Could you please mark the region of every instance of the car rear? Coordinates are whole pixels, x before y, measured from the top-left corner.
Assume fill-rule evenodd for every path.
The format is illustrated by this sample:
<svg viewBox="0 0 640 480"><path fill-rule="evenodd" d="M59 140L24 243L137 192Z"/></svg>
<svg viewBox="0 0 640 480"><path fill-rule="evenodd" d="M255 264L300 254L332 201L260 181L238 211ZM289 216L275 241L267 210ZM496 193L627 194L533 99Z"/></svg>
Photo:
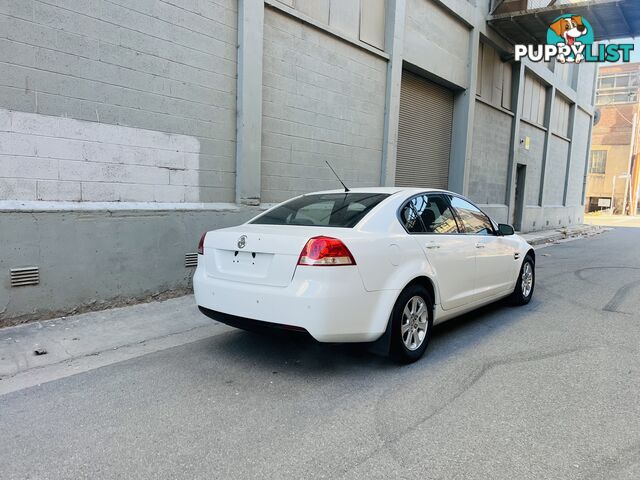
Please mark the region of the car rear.
<svg viewBox="0 0 640 480"><path fill-rule="evenodd" d="M209 232L202 236L198 265L194 277L194 290L197 304L205 314L219 321L243 328L272 327L306 331L319 341L333 342L374 341L382 332L372 327L379 298L385 292L368 292L364 287L357 262L350 246L356 247L362 236L354 227L381 202L389 195L359 192L351 194L345 193L317 194L300 197L280 205L244 225Z"/></svg>

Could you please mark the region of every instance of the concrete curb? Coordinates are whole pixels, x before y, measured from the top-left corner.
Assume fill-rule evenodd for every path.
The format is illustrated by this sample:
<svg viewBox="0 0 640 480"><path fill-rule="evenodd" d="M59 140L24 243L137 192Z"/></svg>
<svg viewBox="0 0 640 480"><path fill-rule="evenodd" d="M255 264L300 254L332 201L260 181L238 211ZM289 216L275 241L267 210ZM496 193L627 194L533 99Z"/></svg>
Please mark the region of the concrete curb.
<svg viewBox="0 0 640 480"><path fill-rule="evenodd" d="M596 235L607 231L608 229L599 226L582 224L575 226L552 230L536 232L520 235L533 246L536 246L550 244L569 239L575 239L583 237Z"/></svg>
<svg viewBox="0 0 640 480"><path fill-rule="evenodd" d="M231 328L211 320L200 313L195 304L193 294L178 298L88 313L0 329L0 395L156 351L200 340L232 330Z"/></svg>

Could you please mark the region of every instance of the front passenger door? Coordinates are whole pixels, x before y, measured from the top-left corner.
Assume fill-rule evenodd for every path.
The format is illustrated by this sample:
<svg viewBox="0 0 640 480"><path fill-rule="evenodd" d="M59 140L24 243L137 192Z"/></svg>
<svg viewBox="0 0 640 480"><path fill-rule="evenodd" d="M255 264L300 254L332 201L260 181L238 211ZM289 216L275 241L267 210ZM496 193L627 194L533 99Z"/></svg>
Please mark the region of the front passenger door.
<svg viewBox="0 0 640 480"><path fill-rule="evenodd" d="M490 298L506 292L513 288L514 270L517 266L515 256L516 250L508 239L497 235L490 219L477 207L464 199L450 195L449 199L466 236L472 240L477 253L476 262L476 299L481 300Z"/></svg>
<svg viewBox="0 0 640 480"><path fill-rule="evenodd" d="M462 306L473 301L475 290L476 260L476 252L474 240L467 236L459 234L456 220L446 198L441 194L424 194L415 197L406 204L401 211L400 217L407 232L413 236L423 250L436 275L436 282L439 293L442 309L447 310Z"/></svg>

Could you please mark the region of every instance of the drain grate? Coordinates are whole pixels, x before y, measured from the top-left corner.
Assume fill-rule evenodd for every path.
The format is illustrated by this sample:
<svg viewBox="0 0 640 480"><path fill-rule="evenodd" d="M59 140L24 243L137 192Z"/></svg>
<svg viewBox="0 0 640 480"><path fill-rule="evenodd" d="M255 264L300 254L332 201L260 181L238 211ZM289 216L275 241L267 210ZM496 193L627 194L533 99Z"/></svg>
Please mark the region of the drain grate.
<svg viewBox="0 0 640 480"><path fill-rule="evenodd" d="M39 267L23 267L19 268L14 268L10 269L11 287L27 286L34 285L38 285L40 280L39 275Z"/></svg>
<svg viewBox="0 0 640 480"><path fill-rule="evenodd" d="M198 254L196 253L189 253L185 254L185 268L193 268L197 267L198 261Z"/></svg>

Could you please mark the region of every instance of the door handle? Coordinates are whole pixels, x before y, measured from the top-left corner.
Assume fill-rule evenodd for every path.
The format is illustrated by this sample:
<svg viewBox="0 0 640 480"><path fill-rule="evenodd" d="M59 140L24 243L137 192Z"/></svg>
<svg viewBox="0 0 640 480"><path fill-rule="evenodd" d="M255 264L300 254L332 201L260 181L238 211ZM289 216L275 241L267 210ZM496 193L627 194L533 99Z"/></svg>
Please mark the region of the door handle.
<svg viewBox="0 0 640 480"><path fill-rule="evenodd" d="M427 249L439 249L441 245L434 242L430 242L432 243L428 243L426 246Z"/></svg>
<svg viewBox="0 0 640 480"><path fill-rule="evenodd" d="M475 244L475 247L479 249L484 248L485 248L486 245L483 243L479 242Z"/></svg>

